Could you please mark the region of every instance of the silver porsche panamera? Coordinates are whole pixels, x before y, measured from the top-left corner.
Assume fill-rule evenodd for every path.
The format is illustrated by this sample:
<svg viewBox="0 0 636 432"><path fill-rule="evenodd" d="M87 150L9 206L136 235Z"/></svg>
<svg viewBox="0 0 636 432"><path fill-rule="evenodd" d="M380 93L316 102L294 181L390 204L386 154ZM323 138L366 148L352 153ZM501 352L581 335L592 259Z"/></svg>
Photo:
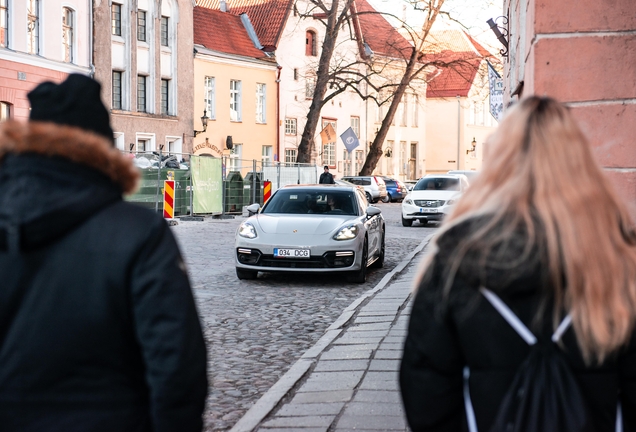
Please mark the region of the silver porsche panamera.
<svg viewBox="0 0 636 432"><path fill-rule="evenodd" d="M345 273L352 282L362 283L366 281L367 267L382 267L384 261L385 241L385 222L378 207L369 206L365 196L354 186L324 185L289 185L276 191L261 210L256 203L248 207L249 212L257 213L245 220L237 230L235 238L235 255L236 271L238 279L255 279L259 271L266 272L332 272Z"/></svg>

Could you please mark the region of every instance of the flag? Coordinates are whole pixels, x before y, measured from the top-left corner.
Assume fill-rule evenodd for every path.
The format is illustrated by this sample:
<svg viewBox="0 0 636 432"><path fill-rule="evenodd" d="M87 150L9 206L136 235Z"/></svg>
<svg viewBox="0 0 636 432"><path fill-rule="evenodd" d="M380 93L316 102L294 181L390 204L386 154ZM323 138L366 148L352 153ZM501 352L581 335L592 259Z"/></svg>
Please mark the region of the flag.
<svg viewBox="0 0 636 432"><path fill-rule="evenodd" d="M354 149L360 145L359 140L355 133L350 126L344 133L340 135L340 139L341 138L348 152L351 153Z"/></svg>
<svg viewBox="0 0 636 432"><path fill-rule="evenodd" d="M326 127L320 132L321 139L323 144L334 143L336 140L336 132L331 124L332 123L328 123Z"/></svg>
<svg viewBox="0 0 636 432"><path fill-rule="evenodd" d="M489 62L488 63L489 94L490 114L498 121L500 121L503 113L503 80L497 72Z"/></svg>

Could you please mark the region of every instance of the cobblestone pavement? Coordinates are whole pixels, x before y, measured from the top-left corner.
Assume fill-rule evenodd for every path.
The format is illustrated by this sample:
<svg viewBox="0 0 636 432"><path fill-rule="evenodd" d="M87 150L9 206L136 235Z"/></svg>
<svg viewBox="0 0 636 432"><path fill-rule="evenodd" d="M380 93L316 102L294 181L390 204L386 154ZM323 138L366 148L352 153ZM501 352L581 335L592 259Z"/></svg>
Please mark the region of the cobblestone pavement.
<svg viewBox="0 0 636 432"><path fill-rule="evenodd" d="M209 374L210 387L205 419L206 431L227 431L287 370L297 359L321 337L325 330L349 304L377 283L429 234L436 228L423 227L416 223L410 228L401 227L399 203L386 204L378 203L386 220L386 252L384 268L370 271L366 284L352 284L330 275L274 274L260 274L256 281L239 281L235 274L233 251L234 232L244 218L226 219L207 219L203 222L181 222L173 228L188 267L208 346Z"/></svg>

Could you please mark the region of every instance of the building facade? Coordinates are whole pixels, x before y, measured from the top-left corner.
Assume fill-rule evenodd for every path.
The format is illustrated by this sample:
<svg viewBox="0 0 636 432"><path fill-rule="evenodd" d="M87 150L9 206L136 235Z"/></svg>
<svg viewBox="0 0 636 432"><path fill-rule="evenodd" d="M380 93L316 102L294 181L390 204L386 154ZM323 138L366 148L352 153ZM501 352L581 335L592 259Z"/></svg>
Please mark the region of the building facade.
<svg viewBox="0 0 636 432"><path fill-rule="evenodd" d="M112 123L117 147L124 151L138 152L159 151L175 153L190 153L192 149L193 127L193 58L192 49L193 27L193 0L114 0L110 1L95 1L93 18L95 78L102 83L102 93L104 101L111 110Z"/></svg>
<svg viewBox="0 0 636 432"><path fill-rule="evenodd" d="M196 115L205 113L208 118L205 132L198 133L194 140L193 153L210 155L216 157L227 156L229 170L252 171L254 166L250 161L258 160L258 166L274 164L279 119L277 117L277 65L274 59L255 46L260 44L257 38L251 40L247 30L251 25L247 14L237 16L218 10L196 7L194 11L194 39L195 47L194 70L194 111Z"/></svg>
<svg viewBox="0 0 636 432"><path fill-rule="evenodd" d="M42 81L62 82L69 73L79 73L88 75L92 74L92 50L91 39L92 23L91 18L92 0L66 0L62 1L40 0L0 0L0 119L14 118L18 120L27 120L29 115L29 103L26 94Z"/></svg>
<svg viewBox="0 0 636 432"><path fill-rule="evenodd" d="M631 142L636 132L636 35L636 8L633 0L617 0L610 3L590 0L563 0L556 2L536 0L504 0L504 12L509 20L507 26L498 21L507 30L509 51L505 59L504 90L505 103L526 95L548 95L568 105L577 118L591 142L598 161L618 187L620 193L631 206L632 214L636 214L636 147Z"/></svg>

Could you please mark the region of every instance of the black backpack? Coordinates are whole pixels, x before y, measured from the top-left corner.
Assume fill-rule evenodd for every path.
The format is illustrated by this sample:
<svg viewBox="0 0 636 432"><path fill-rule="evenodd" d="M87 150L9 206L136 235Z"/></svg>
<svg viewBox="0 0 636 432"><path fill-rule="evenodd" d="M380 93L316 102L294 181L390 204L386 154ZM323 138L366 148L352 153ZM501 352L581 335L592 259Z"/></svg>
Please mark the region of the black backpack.
<svg viewBox="0 0 636 432"><path fill-rule="evenodd" d="M539 341L534 335L497 295L485 288L480 288L481 293L513 328L531 347L529 355L519 367L498 411L495 421L489 432L594 432L588 413L585 401L573 372L557 343L571 325L571 318L568 314L553 334L551 343ZM469 431L477 432L476 424L466 380L464 388ZM621 430L620 411L616 431Z"/></svg>

